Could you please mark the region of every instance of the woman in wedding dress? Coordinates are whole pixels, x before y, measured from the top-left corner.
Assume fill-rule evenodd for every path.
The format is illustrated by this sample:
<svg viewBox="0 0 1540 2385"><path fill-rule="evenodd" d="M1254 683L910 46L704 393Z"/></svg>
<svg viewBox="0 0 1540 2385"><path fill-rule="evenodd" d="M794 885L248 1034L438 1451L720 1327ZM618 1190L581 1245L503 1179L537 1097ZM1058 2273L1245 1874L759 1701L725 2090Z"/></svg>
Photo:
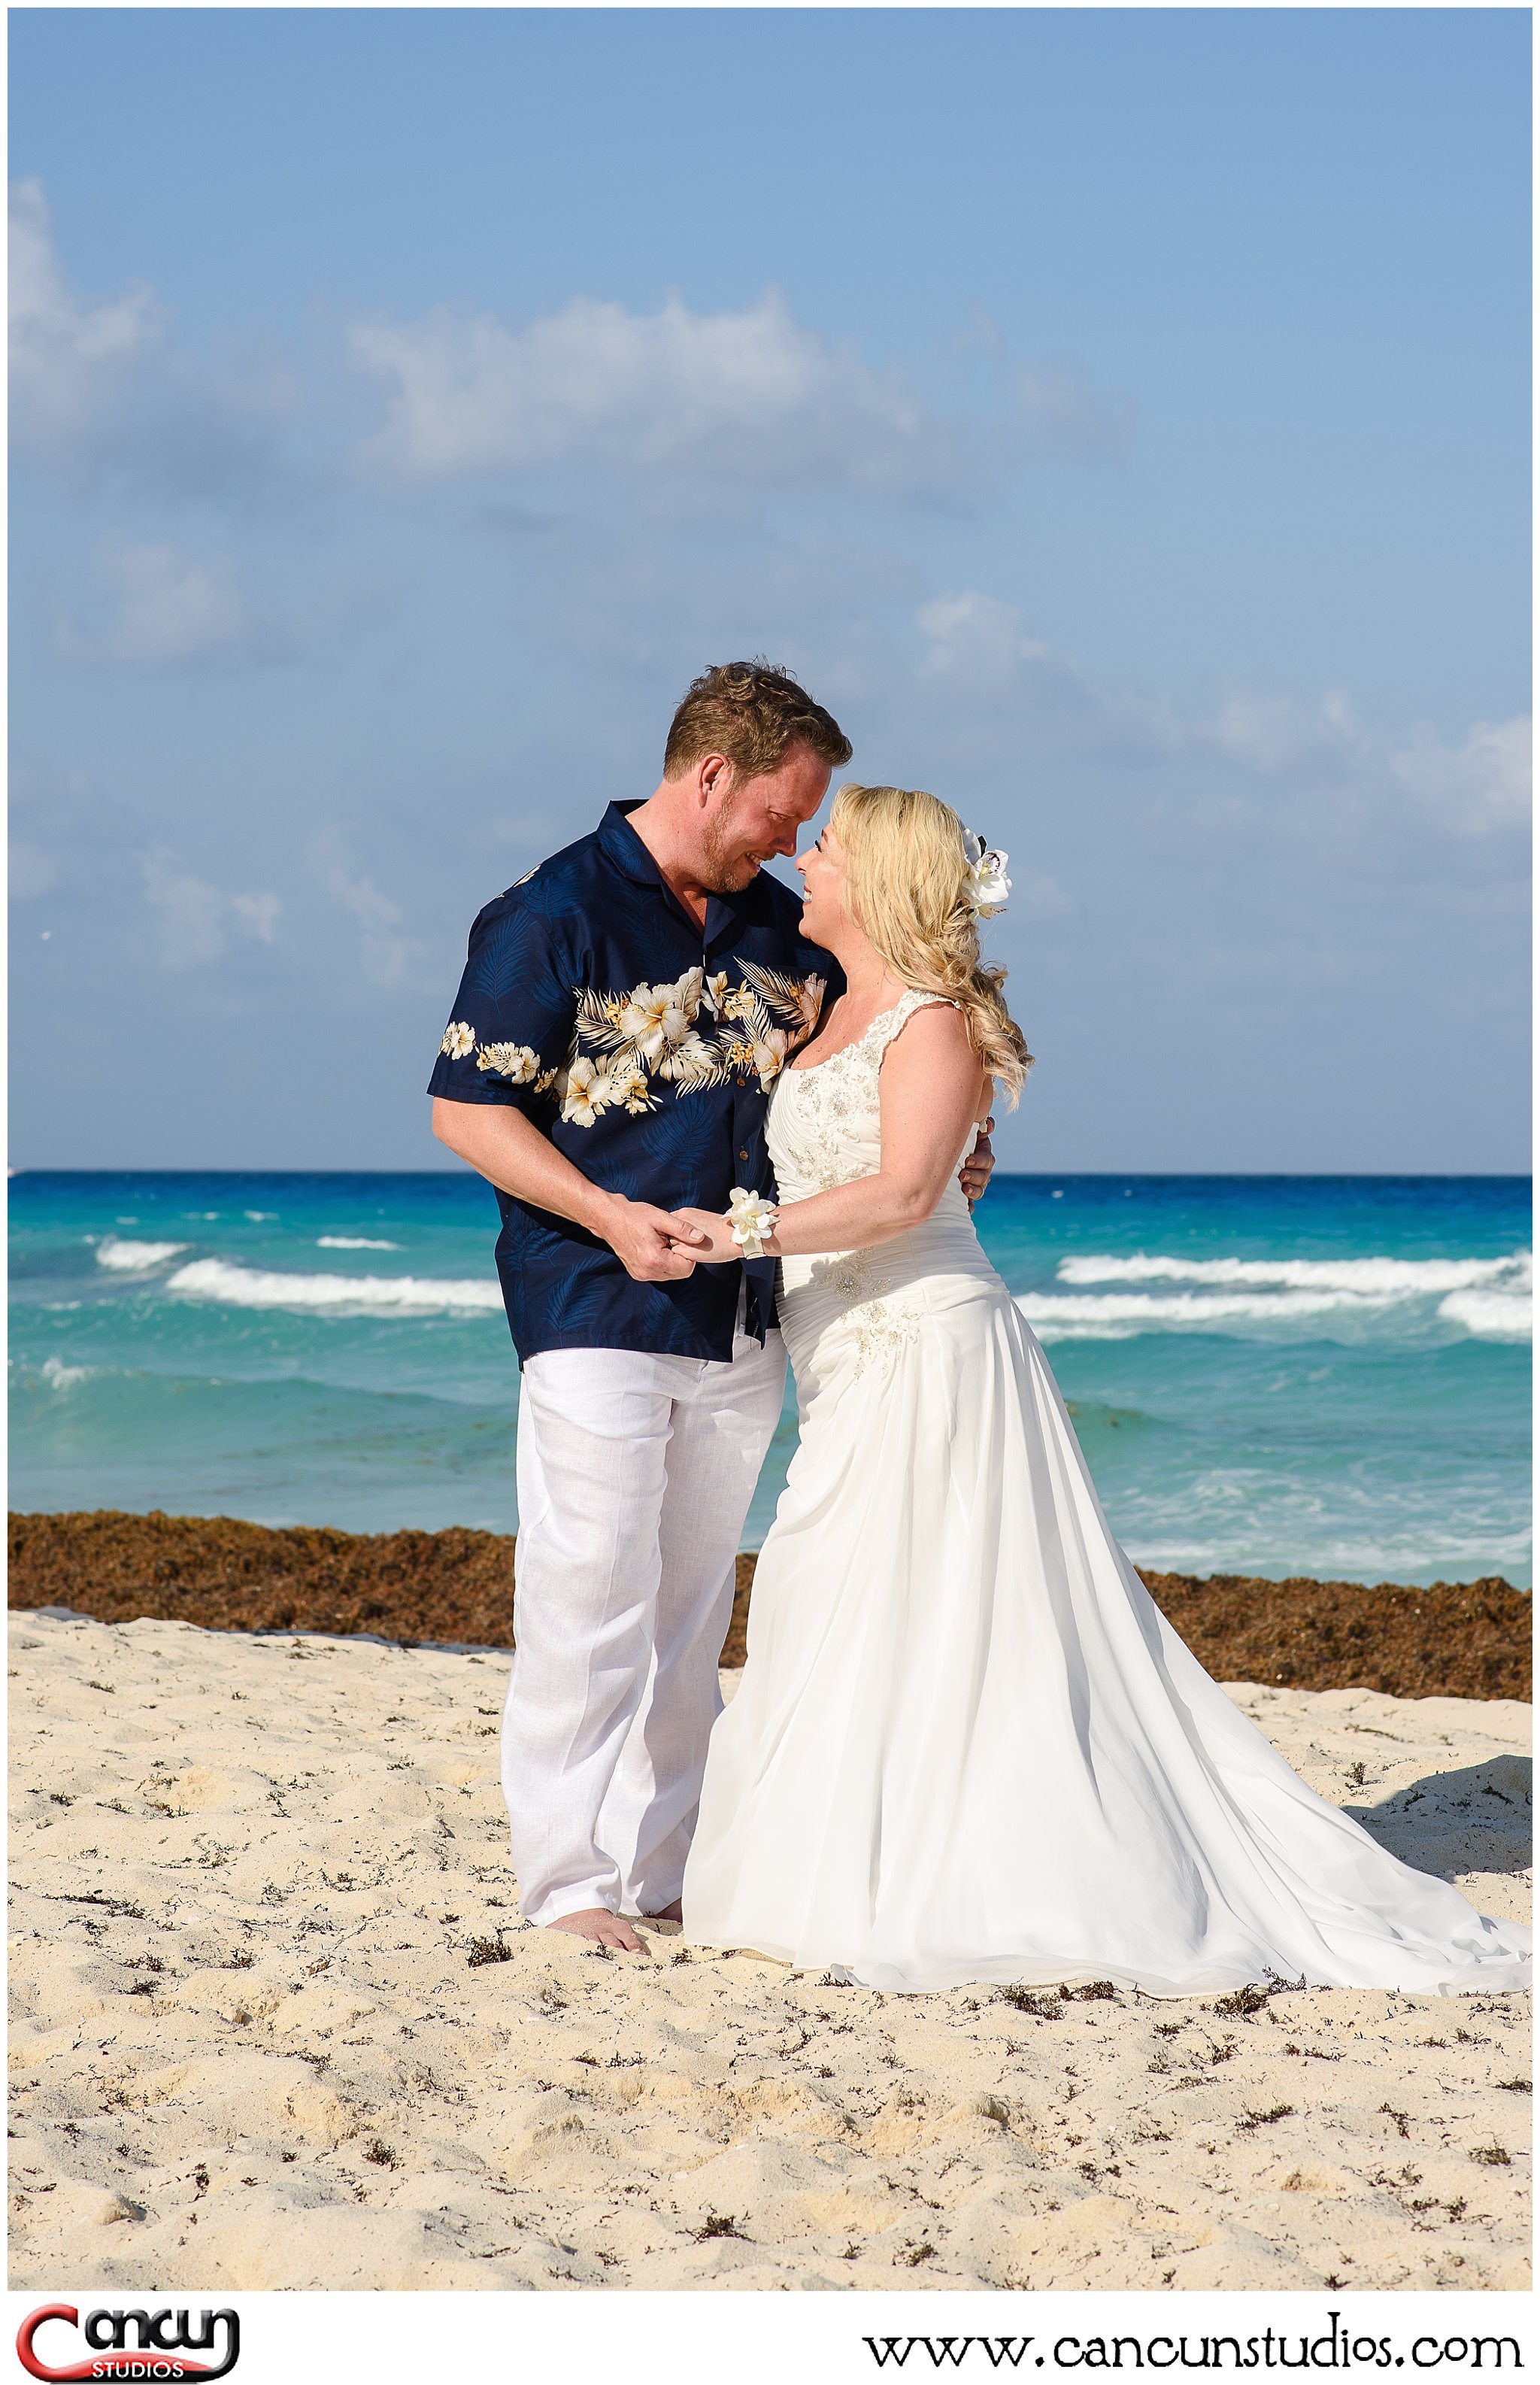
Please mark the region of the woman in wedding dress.
<svg viewBox="0 0 1540 2385"><path fill-rule="evenodd" d="M801 857L807 935L837 955L849 986L818 1035L778 1077L768 1129L781 1205L764 1217L746 1195L728 1220L688 1210L720 1261L762 1245L780 1259L779 1311L798 1388L801 1442L758 1565L742 1684L714 1729L682 1902L686 1934L895 1991L1099 1978L1177 1997L1278 1979L1443 1994L1525 1984L1529 1932L1477 1915L1454 1888L1403 1866L1303 1783L1206 1673L1164 1620L1110 1530L1042 1350L980 1246L955 1170L996 1081L1015 1093L1030 1059L978 947L977 918L1004 889L1001 855L973 856L956 815L928 793L847 786L818 844Z"/></svg>

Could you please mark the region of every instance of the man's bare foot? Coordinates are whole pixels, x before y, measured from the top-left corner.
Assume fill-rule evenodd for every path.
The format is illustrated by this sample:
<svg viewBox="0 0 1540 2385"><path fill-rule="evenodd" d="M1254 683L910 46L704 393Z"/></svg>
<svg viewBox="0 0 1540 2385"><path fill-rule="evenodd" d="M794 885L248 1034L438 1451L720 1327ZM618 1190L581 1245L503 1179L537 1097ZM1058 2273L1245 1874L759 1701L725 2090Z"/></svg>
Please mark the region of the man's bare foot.
<svg viewBox="0 0 1540 2385"><path fill-rule="evenodd" d="M647 1917L655 1920L664 1920L674 1922L682 1922L682 1901L677 1898L672 1903Z"/></svg>
<svg viewBox="0 0 1540 2385"><path fill-rule="evenodd" d="M603 1945L628 1952L645 1952L645 1948L626 1919L605 1908L589 1908L562 1917L546 1926Z"/></svg>

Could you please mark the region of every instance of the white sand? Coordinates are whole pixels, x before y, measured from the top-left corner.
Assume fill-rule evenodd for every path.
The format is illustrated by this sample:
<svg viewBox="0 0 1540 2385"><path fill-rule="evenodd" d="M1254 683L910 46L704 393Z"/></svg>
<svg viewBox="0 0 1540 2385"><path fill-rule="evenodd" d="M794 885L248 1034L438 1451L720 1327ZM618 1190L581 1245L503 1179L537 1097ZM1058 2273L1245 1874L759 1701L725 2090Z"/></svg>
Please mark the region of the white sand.
<svg viewBox="0 0 1540 2385"><path fill-rule="evenodd" d="M1514 2287L1526 2283L1527 2008L1521 1998L1428 2000L1336 1990L1281 1995L1250 2017L1134 1998L1062 2003L1040 2018L987 1992L888 1998L751 1958L693 1953L660 1928L646 1958L604 1958L517 1923L495 1766L502 1662L323 1641L255 1640L158 1622L119 1628L13 1616L13 2286L168 2291L175 2287ZM1488 1912L1525 1909L1527 1706L1238 1688L1231 1692L1315 1786L1365 1814L1395 1851L1451 1876ZM509 1959L469 1966L472 1942L501 1937Z"/></svg>

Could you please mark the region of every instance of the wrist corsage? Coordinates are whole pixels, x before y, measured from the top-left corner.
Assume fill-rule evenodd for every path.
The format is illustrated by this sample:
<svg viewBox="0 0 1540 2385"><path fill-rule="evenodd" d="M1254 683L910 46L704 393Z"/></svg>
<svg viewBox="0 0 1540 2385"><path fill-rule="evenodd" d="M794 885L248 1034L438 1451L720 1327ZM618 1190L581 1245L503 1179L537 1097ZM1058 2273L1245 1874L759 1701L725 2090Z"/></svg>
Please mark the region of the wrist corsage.
<svg viewBox="0 0 1540 2385"><path fill-rule="evenodd" d="M730 1205L727 1214L734 1242L739 1246L745 1259L759 1259L764 1256L764 1237L774 1229L779 1215L778 1207L755 1192L735 1186L730 1196Z"/></svg>

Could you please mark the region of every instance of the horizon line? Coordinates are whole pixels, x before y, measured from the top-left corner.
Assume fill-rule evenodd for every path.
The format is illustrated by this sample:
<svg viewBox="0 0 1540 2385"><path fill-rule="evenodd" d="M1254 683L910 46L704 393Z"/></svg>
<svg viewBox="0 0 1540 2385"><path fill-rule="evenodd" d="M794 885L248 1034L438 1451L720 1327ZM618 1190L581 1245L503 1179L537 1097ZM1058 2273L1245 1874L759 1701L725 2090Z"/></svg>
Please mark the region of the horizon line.
<svg viewBox="0 0 1540 2385"><path fill-rule="evenodd" d="M1136 1178L1144 1180L1198 1179L1223 1180L1315 1181L1489 1181L1533 1182L1533 1169L1355 1168L1076 1168L1022 1169L996 1166L994 1180L1043 1180ZM486 1181L469 1168L428 1168L262 1167L219 1166L161 1168L139 1165L66 1167L8 1166L7 1180L12 1183L30 1176L105 1177L108 1176L235 1177L437 1178L446 1181Z"/></svg>

